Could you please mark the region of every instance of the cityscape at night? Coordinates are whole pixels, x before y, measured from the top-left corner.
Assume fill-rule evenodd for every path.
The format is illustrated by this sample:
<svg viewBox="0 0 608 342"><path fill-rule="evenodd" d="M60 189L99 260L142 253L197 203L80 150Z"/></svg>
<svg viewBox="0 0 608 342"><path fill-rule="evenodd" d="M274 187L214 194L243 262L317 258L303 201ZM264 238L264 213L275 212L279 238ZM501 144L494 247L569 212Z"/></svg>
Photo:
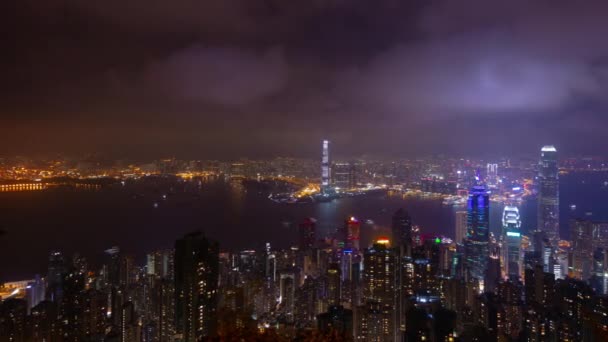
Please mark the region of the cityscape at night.
<svg viewBox="0 0 608 342"><path fill-rule="evenodd" d="M24 0L6 5L0 13L4 51L0 59L0 333L0 342L153 342L258 341L330 342L608 341L608 43L608 2L604 1L384 0L201 0L102 2Z"/></svg>

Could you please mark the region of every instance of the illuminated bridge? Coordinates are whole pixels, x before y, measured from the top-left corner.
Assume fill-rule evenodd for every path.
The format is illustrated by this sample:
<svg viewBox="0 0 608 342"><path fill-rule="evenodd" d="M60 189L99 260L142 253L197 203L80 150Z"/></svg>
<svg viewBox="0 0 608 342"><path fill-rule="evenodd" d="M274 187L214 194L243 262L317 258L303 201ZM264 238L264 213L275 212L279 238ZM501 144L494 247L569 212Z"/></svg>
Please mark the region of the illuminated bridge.
<svg viewBox="0 0 608 342"><path fill-rule="evenodd" d="M4 184L0 184L0 192L13 192L36 191L40 191L48 189L51 187L60 186L68 186L84 190L96 190L101 188L101 184L83 183L52 183L35 182L31 183L22 183Z"/></svg>
<svg viewBox="0 0 608 342"><path fill-rule="evenodd" d="M4 184L0 184L0 192L12 192L31 191L35 191L44 190L48 188L49 184L47 183L41 183L37 182L35 183L26 183Z"/></svg>

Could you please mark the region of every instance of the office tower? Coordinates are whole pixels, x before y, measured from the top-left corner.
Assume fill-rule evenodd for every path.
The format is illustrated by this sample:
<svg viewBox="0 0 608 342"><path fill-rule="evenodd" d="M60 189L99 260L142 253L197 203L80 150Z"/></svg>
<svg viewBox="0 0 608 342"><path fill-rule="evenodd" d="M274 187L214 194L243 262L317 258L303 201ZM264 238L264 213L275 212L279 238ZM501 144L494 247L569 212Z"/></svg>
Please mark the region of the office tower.
<svg viewBox="0 0 608 342"><path fill-rule="evenodd" d="M411 254L412 236L412 222L408 212L401 208L395 212L392 218L392 224L393 246L396 248L405 247L406 254ZM407 252L409 249L409 253Z"/></svg>
<svg viewBox="0 0 608 342"><path fill-rule="evenodd" d="M147 274L152 275L164 279L173 279L174 267L174 251L170 249L168 250L161 250L157 251L147 254L147 258L146 269Z"/></svg>
<svg viewBox="0 0 608 342"><path fill-rule="evenodd" d="M402 207L393 215L392 222L392 231L394 244L395 266L395 291L396 295L395 302L395 322L398 339L405 333L406 323L406 319L405 315L408 304L408 299L414 294L415 288L415 269L417 266L414 262L413 256L416 250L416 245L414 242L413 229L411 219L408 213Z"/></svg>
<svg viewBox="0 0 608 342"><path fill-rule="evenodd" d="M136 270L134 263L134 258L130 255L122 255L121 253L119 261L119 284L124 288L128 288L134 283Z"/></svg>
<svg viewBox="0 0 608 342"><path fill-rule="evenodd" d="M107 284L112 287L120 287L120 250L117 246L113 246L105 251L106 261L105 263L107 272L106 279Z"/></svg>
<svg viewBox="0 0 608 342"><path fill-rule="evenodd" d="M219 247L217 243L208 240L200 231L186 235L175 243L175 314L176 332L181 335L184 341L193 342L208 336L215 336L217 323L217 313L219 266Z"/></svg>
<svg viewBox="0 0 608 342"><path fill-rule="evenodd" d="M498 182L498 164L494 163L488 163L487 166L487 173L486 182L489 188L495 188Z"/></svg>
<svg viewBox="0 0 608 342"><path fill-rule="evenodd" d="M491 251L488 259L488 262L485 274L484 285L484 292L494 292L500 280L501 276L501 269L500 258L499 258L496 250Z"/></svg>
<svg viewBox="0 0 608 342"><path fill-rule="evenodd" d="M593 260L592 275L589 281L592 287L593 287L597 294L601 294L605 295L608 294L608 250L603 248L597 248L593 254Z"/></svg>
<svg viewBox="0 0 608 342"><path fill-rule="evenodd" d="M395 318L395 256L393 252L390 248L390 242L388 238L378 238L370 248L366 249L364 256L364 283L365 305L364 314L367 315L367 323L370 331L366 338L374 337L373 341L394 341L397 333Z"/></svg>
<svg viewBox="0 0 608 342"><path fill-rule="evenodd" d="M37 305L45 299L45 294L46 284L44 279L39 276L41 275L36 274L34 281L29 283L26 288L26 299L28 303L28 315L31 308Z"/></svg>
<svg viewBox="0 0 608 342"><path fill-rule="evenodd" d="M506 276L511 279L515 280L520 279L522 271L521 248L521 223L519 211L517 207L509 205L506 205L503 210L502 225L502 265L504 268Z"/></svg>
<svg viewBox="0 0 608 342"><path fill-rule="evenodd" d="M346 250L359 250L360 228L360 221L354 217L351 216L345 220L343 227L340 230L340 241L343 242L344 248Z"/></svg>
<svg viewBox="0 0 608 342"><path fill-rule="evenodd" d="M316 239L315 235L316 227L316 220L313 218L306 218L303 222L299 224L298 229L298 233L299 237L298 242L298 246L301 251L306 251L311 249L314 247Z"/></svg>
<svg viewBox="0 0 608 342"><path fill-rule="evenodd" d="M339 163L337 162L332 165L331 170L331 182L334 187L342 189L350 189L355 188L356 184L354 163L343 162Z"/></svg>
<svg viewBox="0 0 608 342"><path fill-rule="evenodd" d="M330 306L328 311L317 316L317 327L320 332L325 335L332 334L336 334L339 336L339 340L348 341L353 340L353 311L345 308L340 305L336 306Z"/></svg>
<svg viewBox="0 0 608 342"><path fill-rule="evenodd" d="M587 281L591 275L593 264L593 259L594 245L593 241L594 229L594 225L592 221L580 219L571 221L570 226L570 235L572 243L572 255L571 276L580 280Z"/></svg>
<svg viewBox="0 0 608 342"><path fill-rule="evenodd" d="M334 263L329 266L326 273L327 279L327 300L329 306L336 306L341 304L341 277L340 266Z"/></svg>
<svg viewBox="0 0 608 342"><path fill-rule="evenodd" d="M466 238L467 230L467 225L468 215L467 211L457 211L455 214L455 242L458 244L462 244L465 238Z"/></svg>
<svg viewBox="0 0 608 342"><path fill-rule="evenodd" d="M57 303L61 303L63 292L62 282L63 280L63 276L66 271L66 265L65 260L62 253L58 251L52 251L49 257L49 261L47 279L47 285L48 289L47 294L47 298Z"/></svg>
<svg viewBox="0 0 608 342"><path fill-rule="evenodd" d="M557 157L557 151L554 146L544 146L541 150L541 156L539 166L538 183L538 218L537 229L544 232L554 248L556 247L559 241L559 189Z"/></svg>
<svg viewBox="0 0 608 342"><path fill-rule="evenodd" d="M329 140L323 140L322 145L322 149L321 172L321 192L323 193L327 191L329 187L330 183L330 165L329 144Z"/></svg>
<svg viewBox="0 0 608 342"><path fill-rule="evenodd" d="M489 253L489 196L484 186L474 186L470 191L468 200L467 211L467 237L465 243L465 262L467 271L471 278L482 284L487 266ZM482 285L479 290L483 290Z"/></svg>

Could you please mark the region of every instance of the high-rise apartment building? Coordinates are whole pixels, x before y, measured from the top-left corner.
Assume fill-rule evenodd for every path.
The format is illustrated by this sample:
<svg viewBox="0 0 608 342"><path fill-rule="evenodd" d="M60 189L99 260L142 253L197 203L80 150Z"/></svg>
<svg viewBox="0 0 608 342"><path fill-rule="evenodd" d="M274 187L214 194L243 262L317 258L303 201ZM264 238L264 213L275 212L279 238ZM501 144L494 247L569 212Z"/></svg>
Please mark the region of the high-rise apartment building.
<svg viewBox="0 0 608 342"><path fill-rule="evenodd" d="M182 336L182 341L193 342L208 336L212 336L216 333L217 323L218 288L219 268L219 248L217 243L209 240L199 232L186 235L175 243L175 314L176 332Z"/></svg>

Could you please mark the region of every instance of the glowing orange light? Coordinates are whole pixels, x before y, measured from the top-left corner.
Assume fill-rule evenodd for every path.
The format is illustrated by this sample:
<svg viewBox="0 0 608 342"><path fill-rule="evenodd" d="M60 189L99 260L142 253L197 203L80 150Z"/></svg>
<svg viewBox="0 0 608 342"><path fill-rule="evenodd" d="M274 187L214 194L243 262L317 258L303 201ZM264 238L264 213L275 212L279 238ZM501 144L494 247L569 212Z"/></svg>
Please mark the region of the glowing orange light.
<svg viewBox="0 0 608 342"><path fill-rule="evenodd" d="M386 245L390 243L390 240L386 237L381 237L377 239L376 242L378 244Z"/></svg>

